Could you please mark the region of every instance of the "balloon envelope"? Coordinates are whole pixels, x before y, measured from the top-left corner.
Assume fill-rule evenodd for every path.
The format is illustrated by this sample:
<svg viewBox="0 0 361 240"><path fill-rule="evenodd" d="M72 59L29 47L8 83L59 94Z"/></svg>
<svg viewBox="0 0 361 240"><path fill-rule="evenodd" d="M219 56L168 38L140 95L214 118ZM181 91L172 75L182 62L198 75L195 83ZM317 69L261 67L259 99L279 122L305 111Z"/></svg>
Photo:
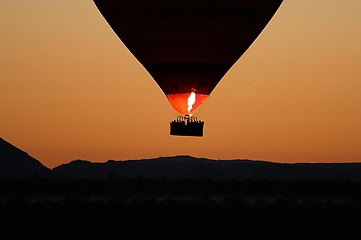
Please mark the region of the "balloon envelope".
<svg viewBox="0 0 361 240"><path fill-rule="evenodd" d="M164 93L175 110L182 114L194 112L207 98L219 82L227 72L249 47L266 26L281 4L283 0L117 0L93 0L108 23L125 45L152 76ZM190 111L187 102L191 92L196 93L196 100Z"/></svg>

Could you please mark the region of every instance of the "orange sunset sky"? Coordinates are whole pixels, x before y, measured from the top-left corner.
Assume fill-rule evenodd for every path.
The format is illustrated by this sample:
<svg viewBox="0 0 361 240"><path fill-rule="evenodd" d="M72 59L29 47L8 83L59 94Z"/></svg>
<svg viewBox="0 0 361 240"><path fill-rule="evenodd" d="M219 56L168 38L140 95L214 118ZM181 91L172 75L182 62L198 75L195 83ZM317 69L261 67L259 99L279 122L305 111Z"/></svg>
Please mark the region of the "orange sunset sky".
<svg viewBox="0 0 361 240"><path fill-rule="evenodd" d="M109 159L120 160L148 158L163 156L188 155L213 159L253 159L287 163L300 162L361 162L361 0L285 0L265 29L245 53L221 80L199 112L198 117L205 121L204 138L169 136L169 122L177 116L161 90L145 69L128 50L114 33L91 0L1 0L0 8L0 136L39 160L49 169L78 158L101 163Z"/></svg>

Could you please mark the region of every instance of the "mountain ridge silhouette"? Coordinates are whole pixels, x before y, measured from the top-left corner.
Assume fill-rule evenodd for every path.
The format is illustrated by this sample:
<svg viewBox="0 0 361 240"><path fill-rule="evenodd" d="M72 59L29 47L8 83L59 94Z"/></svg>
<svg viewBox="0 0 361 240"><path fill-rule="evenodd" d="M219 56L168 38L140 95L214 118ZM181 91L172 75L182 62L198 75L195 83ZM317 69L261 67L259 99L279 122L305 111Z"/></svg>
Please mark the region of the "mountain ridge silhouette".
<svg viewBox="0 0 361 240"><path fill-rule="evenodd" d="M260 160L237 159L231 160L215 160L204 158L198 158L186 155L181 156L161 157L156 158L133 160L109 160L106 162L93 162L85 160L77 160L58 166L53 169L54 175L61 178L111 178L115 177L122 178L146 178L155 179L159 178L178 179L197 179L230 180L262 179L273 180L352 180L361 181L361 163L279 163Z"/></svg>
<svg viewBox="0 0 361 240"><path fill-rule="evenodd" d="M20 149L0 138L0 178L28 178L36 176L63 179L97 179L120 178L141 178L158 179L162 178L171 179L199 179L222 180L241 180L254 179L277 180L342 180L361 181L361 162L352 163L280 163L261 160L238 159L228 160L201 158L185 155L129 160L109 160L105 162L93 162L86 160L77 159L50 169L46 167L39 161Z"/></svg>
<svg viewBox="0 0 361 240"><path fill-rule="evenodd" d="M20 178L43 177L48 177L51 171L50 169L46 167L38 160L31 156L27 153L16 147L2 138L0 136L0 178Z"/></svg>

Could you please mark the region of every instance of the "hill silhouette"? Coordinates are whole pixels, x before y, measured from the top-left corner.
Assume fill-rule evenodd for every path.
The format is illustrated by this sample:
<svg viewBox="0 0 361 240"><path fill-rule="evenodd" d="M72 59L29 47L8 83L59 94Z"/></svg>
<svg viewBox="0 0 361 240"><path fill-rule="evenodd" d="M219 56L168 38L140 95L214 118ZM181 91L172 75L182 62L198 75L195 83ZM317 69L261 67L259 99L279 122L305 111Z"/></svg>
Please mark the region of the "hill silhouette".
<svg viewBox="0 0 361 240"><path fill-rule="evenodd" d="M38 160L32 157L25 152L14 146L0 137L0 178L29 178L39 176L48 176L51 170L46 167Z"/></svg>
<svg viewBox="0 0 361 240"><path fill-rule="evenodd" d="M93 163L89 161L81 160L76 160L66 164L63 164L53 169L53 175L60 178L144 178L157 179L161 178L174 179L201 179L224 180L239 180L254 179L279 180L361 180L361 163L305 163L287 164L264 161L248 160L212 160L204 158L197 158L190 156L176 156L172 157L162 157L151 159L119 161L112 160L102 163Z"/></svg>
<svg viewBox="0 0 361 240"><path fill-rule="evenodd" d="M52 169L47 168L38 160L1 138L0 139L0 178L27 178L37 176L63 179L67 178L72 179L90 179L127 178L133 179L137 178L158 179L189 179L193 180L198 179L223 180L245 180L250 179L273 180L344 180L361 181L361 163L298 163L290 164L256 160L239 159L237 160L215 160L203 158L198 158L190 156L180 156L162 157L150 159L128 160L123 161L119 160L109 160L105 162L92 162L84 160L76 160L63 164Z"/></svg>

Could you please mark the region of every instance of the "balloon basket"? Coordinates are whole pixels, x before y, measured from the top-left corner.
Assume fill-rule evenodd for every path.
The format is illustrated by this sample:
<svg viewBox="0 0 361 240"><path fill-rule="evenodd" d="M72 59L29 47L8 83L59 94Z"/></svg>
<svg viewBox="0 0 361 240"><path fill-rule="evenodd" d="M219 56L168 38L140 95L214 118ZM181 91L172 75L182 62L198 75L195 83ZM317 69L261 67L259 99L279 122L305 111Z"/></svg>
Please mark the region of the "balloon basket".
<svg viewBox="0 0 361 240"><path fill-rule="evenodd" d="M197 118L190 115L186 115L182 116L178 116L177 119L170 122L170 135L181 136L193 136L202 137L203 133L204 121L201 121L197 119Z"/></svg>

